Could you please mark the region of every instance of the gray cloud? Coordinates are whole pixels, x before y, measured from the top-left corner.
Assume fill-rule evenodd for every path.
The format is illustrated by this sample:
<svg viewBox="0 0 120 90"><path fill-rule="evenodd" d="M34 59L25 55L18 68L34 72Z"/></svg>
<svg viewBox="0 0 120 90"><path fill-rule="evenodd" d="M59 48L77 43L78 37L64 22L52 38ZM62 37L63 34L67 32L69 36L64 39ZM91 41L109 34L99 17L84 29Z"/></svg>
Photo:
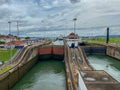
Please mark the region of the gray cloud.
<svg viewBox="0 0 120 90"><path fill-rule="evenodd" d="M120 24L120 4L120 0L104 0L106 1L98 0L0 0L0 30L6 30L9 28L5 26L8 25L7 20L16 20L27 21L20 24L21 30L25 30L37 28L41 29L42 28L65 28L71 28L73 27L73 23L72 19L75 17L78 18L77 23L77 27L79 28L84 27L103 26L107 26L116 24ZM16 31L15 23L13 23L13 28L12 26L13 31L15 29ZM2 22L6 22L7 23L2 23Z"/></svg>
<svg viewBox="0 0 120 90"><path fill-rule="evenodd" d="M9 1L11 0L0 0L0 5L7 3L11 2Z"/></svg>
<svg viewBox="0 0 120 90"><path fill-rule="evenodd" d="M70 0L71 3L76 3L80 2L80 0Z"/></svg>
<svg viewBox="0 0 120 90"><path fill-rule="evenodd" d="M0 19L4 19L10 16L7 16L11 14L11 13L8 9L0 9Z"/></svg>

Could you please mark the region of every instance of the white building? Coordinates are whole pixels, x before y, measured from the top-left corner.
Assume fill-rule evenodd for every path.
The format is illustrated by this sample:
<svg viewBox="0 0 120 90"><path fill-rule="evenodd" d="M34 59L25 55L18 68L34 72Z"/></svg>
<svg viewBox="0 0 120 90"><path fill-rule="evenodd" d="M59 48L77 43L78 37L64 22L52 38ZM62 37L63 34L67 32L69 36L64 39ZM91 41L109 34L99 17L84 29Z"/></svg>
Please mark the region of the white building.
<svg viewBox="0 0 120 90"><path fill-rule="evenodd" d="M0 41L2 41L6 43L8 43L8 42L17 40L17 38L11 35L6 35L8 36L2 36L0 37Z"/></svg>

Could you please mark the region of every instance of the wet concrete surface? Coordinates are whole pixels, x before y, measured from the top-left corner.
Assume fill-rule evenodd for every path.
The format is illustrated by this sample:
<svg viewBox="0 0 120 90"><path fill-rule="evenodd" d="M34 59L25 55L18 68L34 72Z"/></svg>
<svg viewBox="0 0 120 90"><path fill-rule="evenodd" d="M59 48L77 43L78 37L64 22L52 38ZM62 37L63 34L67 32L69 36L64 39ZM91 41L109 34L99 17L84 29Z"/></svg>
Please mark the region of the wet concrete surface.
<svg viewBox="0 0 120 90"><path fill-rule="evenodd" d="M120 83L113 78L107 73L105 71L101 71L99 70L97 71L82 71L81 74L86 85L88 90L120 90Z"/></svg>

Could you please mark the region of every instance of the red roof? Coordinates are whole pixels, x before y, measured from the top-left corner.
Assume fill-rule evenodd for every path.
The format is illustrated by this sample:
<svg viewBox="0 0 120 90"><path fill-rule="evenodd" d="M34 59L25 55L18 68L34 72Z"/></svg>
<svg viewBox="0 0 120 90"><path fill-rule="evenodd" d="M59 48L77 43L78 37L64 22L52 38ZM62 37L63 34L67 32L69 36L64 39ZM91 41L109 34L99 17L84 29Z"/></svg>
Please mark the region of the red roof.
<svg viewBox="0 0 120 90"><path fill-rule="evenodd" d="M10 46L10 44L18 46L16 45L23 45L27 44L23 41L19 40L15 41L12 41L6 44L9 44Z"/></svg>
<svg viewBox="0 0 120 90"><path fill-rule="evenodd" d="M1 36L0 38L17 38L11 35L6 35L8 36Z"/></svg>
<svg viewBox="0 0 120 90"><path fill-rule="evenodd" d="M75 36L75 40L78 36L76 33L76 36L73 32L69 34L68 37L70 39L74 39Z"/></svg>
<svg viewBox="0 0 120 90"><path fill-rule="evenodd" d="M75 35L73 32L68 35Z"/></svg>

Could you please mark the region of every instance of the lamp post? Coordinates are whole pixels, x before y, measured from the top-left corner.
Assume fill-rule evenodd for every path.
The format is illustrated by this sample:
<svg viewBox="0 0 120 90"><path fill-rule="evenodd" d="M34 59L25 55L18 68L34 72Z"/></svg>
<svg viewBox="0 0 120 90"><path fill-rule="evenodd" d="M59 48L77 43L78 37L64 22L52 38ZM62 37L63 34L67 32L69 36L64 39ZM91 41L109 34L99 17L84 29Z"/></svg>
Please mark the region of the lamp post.
<svg viewBox="0 0 120 90"><path fill-rule="evenodd" d="M19 21L16 21L17 25L17 35L19 38Z"/></svg>
<svg viewBox="0 0 120 90"><path fill-rule="evenodd" d="M74 59L75 57L75 39L76 35L75 32L76 28L76 24L77 18L75 18L73 19L74 25Z"/></svg>
<svg viewBox="0 0 120 90"><path fill-rule="evenodd" d="M9 27L9 35L11 35L11 21L8 21Z"/></svg>
<svg viewBox="0 0 120 90"><path fill-rule="evenodd" d="M107 31L106 42L108 45L109 41L109 28L108 26Z"/></svg>
<svg viewBox="0 0 120 90"><path fill-rule="evenodd" d="M76 22L77 18L75 18L73 19L74 23L74 34L75 34L76 24ZM75 38L75 37L74 35L74 40Z"/></svg>
<svg viewBox="0 0 120 90"><path fill-rule="evenodd" d="M12 64L12 59L11 61L12 57L12 48L11 41L11 37L10 38L10 61ZM9 27L9 36L11 36L11 25L11 21L8 21Z"/></svg>

